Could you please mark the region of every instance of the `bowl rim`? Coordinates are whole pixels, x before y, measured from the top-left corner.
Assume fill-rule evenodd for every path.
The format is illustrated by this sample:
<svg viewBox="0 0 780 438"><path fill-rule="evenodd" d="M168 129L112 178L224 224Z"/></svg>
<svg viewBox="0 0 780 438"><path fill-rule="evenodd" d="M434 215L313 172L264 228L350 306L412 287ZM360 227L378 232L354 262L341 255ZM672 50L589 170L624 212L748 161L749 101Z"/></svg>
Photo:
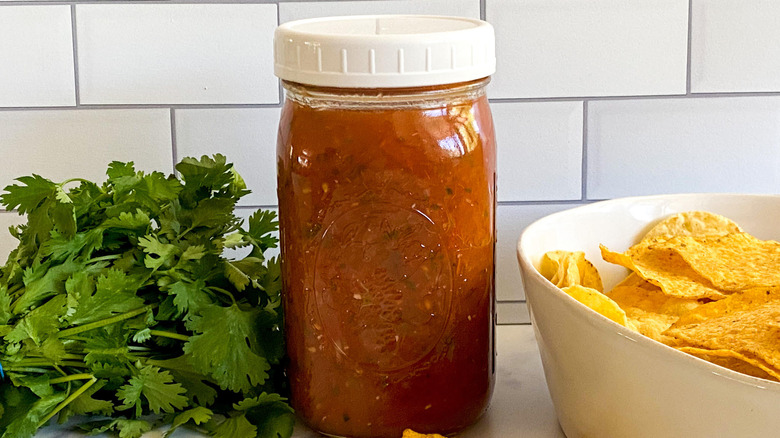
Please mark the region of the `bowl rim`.
<svg viewBox="0 0 780 438"><path fill-rule="evenodd" d="M576 310L571 313L584 319L590 324L624 338L619 342L633 342L645 349L663 354L673 354L676 361L685 361L703 372L726 378L758 389L780 393L780 382L752 376L724 367L676 349L634 331L604 316L583 304L564 292L539 273L529 254L523 250L524 244L535 230L548 222L583 211L594 210L613 204L619 204L639 202L679 201L709 198L726 199L730 198L739 199L751 198L758 199L773 199L780 203L780 195L767 194L707 193L682 193L676 194L622 197L605 200L594 201L546 215L534 221L523 229L518 239L516 248L518 261L522 269L521 278L524 288L528 282L525 277L529 275L544 286L545 292L554 296L571 310ZM532 323L536 323L533 317L533 300L526 291L526 299L532 318Z"/></svg>

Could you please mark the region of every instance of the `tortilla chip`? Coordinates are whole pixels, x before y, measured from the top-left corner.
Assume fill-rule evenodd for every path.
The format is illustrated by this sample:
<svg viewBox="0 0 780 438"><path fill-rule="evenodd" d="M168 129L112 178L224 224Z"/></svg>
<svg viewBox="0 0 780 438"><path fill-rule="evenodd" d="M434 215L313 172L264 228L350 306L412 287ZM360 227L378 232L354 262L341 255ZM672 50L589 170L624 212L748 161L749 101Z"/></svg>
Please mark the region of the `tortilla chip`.
<svg viewBox="0 0 780 438"><path fill-rule="evenodd" d="M675 251L697 273L706 279L717 289L733 292L755 287L766 287L780 285L780 270L777 265L780 260L780 243L772 240L761 240L743 232L719 236L705 236L701 237L685 236L676 236L664 242L657 243L657 247Z"/></svg>
<svg viewBox="0 0 780 438"><path fill-rule="evenodd" d="M711 283L691 268L680 255L671 249L660 248L655 244L661 241L650 240L631 247L626 253L616 253L601 245L600 246L602 256L605 261L627 267L644 279L660 288L667 295L685 299L705 299L716 300L724 298L724 294L719 290L713 287Z"/></svg>
<svg viewBox="0 0 780 438"><path fill-rule="evenodd" d="M579 285L573 285L561 289L581 303L600 314L624 326L635 329L628 324L625 312L621 309L619 305L602 293L597 290Z"/></svg>
<svg viewBox="0 0 780 438"><path fill-rule="evenodd" d="M733 221L723 216L705 211L688 211L669 216L657 224L647 232L643 239L669 238L675 236L692 236L723 235L740 232L743 230Z"/></svg>
<svg viewBox="0 0 780 438"><path fill-rule="evenodd" d="M424 434L418 433L410 429L405 429L403 432L402 438L446 438L442 435L436 434Z"/></svg>
<svg viewBox="0 0 780 438"><path fill-rule="evenodd" d="M586 260L582 252L555 251L546 254L542 261L540 272L578 301L611 320L676 349L741 373L769 380L780 381L780 242L760 240L742 231L736 223L722 216L702 211L691 211L670 216L654 226L641 241L620 254L600 245L603 260L629 268L631 273L606 294L601 293L601 280L595 268Z"/></svg>
<svg viewBox="0 0 780 438"><path fill-rule="evenodd" d="M576 285L580 285L600 291L603 291L603 286L601 278L596 268L585 257L584 252L579 251L575 252L565 251L557 250L559 251L551 251L544 254L540 263L540 273L558 287L561 288Z"/></svg>
<svg viewBox="0 0 780 438"><path fill-rule="evenodd" d="M704 304L681 316L664 334L679 340L679 346L702 348L712 350L729 350L752 359L759 359L775 370L780 370L780 295L780 288L757 288L731 295L723 300Z"/></svg>
<svg viewBox="0 0 780 438"><path fill-rule="evenodd" d="M641 334L663 343L668 343L672 339L662 333L678 320L680 316L699 306L700 302L694 299L687 299L675 297L664 294L660 288L638 277L639 281L622 282L606 294L625 311L627 319Z"/></svg>
<svg viewBox="0 0 780 438"><path fill-rule="evenodd" d="M638 287L650 290L656 290L660 288L653 284L642 278L634 272L632 272L618 283L614 288L621 287Z"/></svg>

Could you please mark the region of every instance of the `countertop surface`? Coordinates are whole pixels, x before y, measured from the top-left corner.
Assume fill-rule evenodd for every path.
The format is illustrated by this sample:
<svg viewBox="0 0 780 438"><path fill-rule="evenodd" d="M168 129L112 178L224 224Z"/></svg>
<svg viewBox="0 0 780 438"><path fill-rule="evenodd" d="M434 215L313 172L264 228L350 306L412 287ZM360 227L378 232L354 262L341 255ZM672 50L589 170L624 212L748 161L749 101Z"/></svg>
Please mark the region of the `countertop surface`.
<svg viewBox="0 0 780 438"><path fill-rule="evenodd" d="M476 424L458 436L464 438L488 438L492 437L511 438L566 438L558 424L546 385L538 350L532 327L522 316L519 320L513 320L508 324L500 324L497 328L497 373L495 390L489 410ZM35 438L79 438L85 435L55 427L50 427L40 431ZM320 435L297 425L293 438L314 438ZM200 438L204 435L187 430L178 430L170 438ZM158 438L162 436L162 431L153 431L146 434L143 438ZM499 324L502 320L502 308L499 304Z"/></svg>

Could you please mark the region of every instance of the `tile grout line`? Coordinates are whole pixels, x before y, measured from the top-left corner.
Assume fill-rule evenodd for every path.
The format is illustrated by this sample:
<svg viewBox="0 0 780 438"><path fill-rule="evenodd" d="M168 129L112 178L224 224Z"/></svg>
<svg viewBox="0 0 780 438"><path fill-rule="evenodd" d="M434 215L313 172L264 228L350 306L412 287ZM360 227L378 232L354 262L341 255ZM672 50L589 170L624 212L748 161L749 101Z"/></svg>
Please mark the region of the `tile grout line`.
<svg viewBox="0 0 780 438"><path fill-rule="evenodd" d="M281 105L284 101L284 89L281 80L277 78L278 96L277 98ZM276 23L278 27L281 23L280 5L278 1L275 3L276 7L276 18L277 22ZM275 58L274 61L275 64Z"/></svg>
<svg viewBox="0 0 780 438"><path fill-rule="evenodd" d="M688 0L688 15L687 19L688 23L687 28L687 37L686 70L686 96L692 96L691 90L692 74L691 66L692 68L692 24L693 0Z"/></svg>
<svg viewBox="0 0 780 438"><path fill-rule="evenodd" d="M489 98L490 103L543 103L562 102L599 101L646 100L685 99L751 98L772 97L780 97L780 91L756 91L752 92L726 92L696 93L672 95L613 96L591 96L540 98ZM81 110L92 109L96 110L111 109L241 109L281 108L283 104L279 102L271 103L243 104L219 103L201 103L185 104L159 103L145 104L141 103L129 104L84 104L80 103L75 107L66 105L38 106L0 106L0 111L72 110L76 109ZM5 5L0 4L0 8Z"/></svg>
<svg viewBox="0 0 780 438"><path fill-rule="evenodd" d="M581 151L582 155L581 170L581 200L587 200L587 173L588 169L587 162L588 152L587 148L588 142L588 100L584 100L582 103L582 128Z"/></svg>
<svg viewBox="0 0 780 438"><path fill-rule="evenodd" d="M78 51L76 17L76 4L74 3L70 5L71 30L74 73L75 104L78 108L81 102L80 89L79 74Z"/></svg>
<svg viewBox="0 0 780 438"><path fill-rule="evenodd" d="M175 114L175 109L170 107L170 123L171 137L172 159L172 166L174 174L179 174L176 170L176 165L178 162L178 152L177 148Z"/></svg>

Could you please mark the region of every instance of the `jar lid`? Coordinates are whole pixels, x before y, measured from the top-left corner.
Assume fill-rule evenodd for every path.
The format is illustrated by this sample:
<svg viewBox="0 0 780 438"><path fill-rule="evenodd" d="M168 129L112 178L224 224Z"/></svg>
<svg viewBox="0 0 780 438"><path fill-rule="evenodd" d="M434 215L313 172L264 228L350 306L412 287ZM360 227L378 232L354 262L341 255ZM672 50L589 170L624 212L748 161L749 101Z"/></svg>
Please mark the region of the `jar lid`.
<svg viewBox="0 0 780 438"><path fill-rule="evenodd" d="M495 40L493 28L489 23L480 20L460 17L418 15L374 15L368 16L328 17L294 21L282 24L276 29L274 37L275 73L280 79L309 85L346 88L395 88L450 84L483 78L495 73Z"/></svg>

